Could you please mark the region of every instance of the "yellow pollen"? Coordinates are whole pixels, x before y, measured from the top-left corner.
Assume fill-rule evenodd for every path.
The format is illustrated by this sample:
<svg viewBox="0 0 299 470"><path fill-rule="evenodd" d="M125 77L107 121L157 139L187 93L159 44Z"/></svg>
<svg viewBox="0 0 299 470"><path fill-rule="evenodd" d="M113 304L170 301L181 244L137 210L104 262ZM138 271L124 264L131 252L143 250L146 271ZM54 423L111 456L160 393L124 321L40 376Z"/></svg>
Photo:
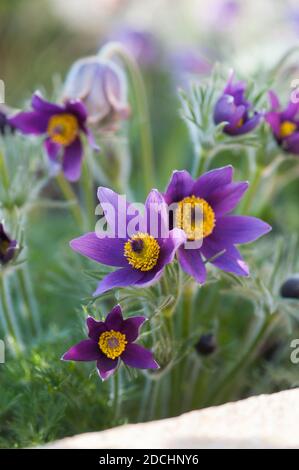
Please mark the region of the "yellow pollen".
<svg viewBox="0 0 299 470"><path fill-rule="evenodd" d="M242 117L238 122L236 127L239 128L244 124L244 121Z"/></svg>
<svg viewBox="0 0 299 470"><path fill-rule="evenodd" d="M281 138L284 138L289 136L292 135L297 128L296 124L290 121L284 121L280 126L280 134L279 134Z"/></svg>
<svg viewBox="0 0 299 470"><path fill-rule="evenodd" d="M47 132L52 141L58 144L65 146L69 146L76 138L79 132L79 128L78 121L74 115L66 113L54 115L49 120Z"/></svg>
<svg viewBox="0 0 299 470"><path fill-rule="evenodd" d="M106 331L101 334L99 340L98 344L101 351L110 359L114 359L120 356L124 351L128 342L127 342L125 334L123 334L117 331L111 330L110 331Z"/></svg>
<svg viewBox="0 0 299 470"><path fill-rule="evenodd" d="M155 267L158 261L159 256L160 252L160 247L156 239L152 236L146 233L139 232L133 235L125 244L124 249L124 255L127 259L130 265L139 270L144 271L149 271Z"/></svg>
<svg viewBox="0 0 299 470"><path fill-rule="evenodd" d="M203 199L192 195L191 197L187 197L178 203L178 207L175 214L176 227L184 230L189 241L199 240L208 236L212 233L216 222L215 214L211 206Z"/></svg>

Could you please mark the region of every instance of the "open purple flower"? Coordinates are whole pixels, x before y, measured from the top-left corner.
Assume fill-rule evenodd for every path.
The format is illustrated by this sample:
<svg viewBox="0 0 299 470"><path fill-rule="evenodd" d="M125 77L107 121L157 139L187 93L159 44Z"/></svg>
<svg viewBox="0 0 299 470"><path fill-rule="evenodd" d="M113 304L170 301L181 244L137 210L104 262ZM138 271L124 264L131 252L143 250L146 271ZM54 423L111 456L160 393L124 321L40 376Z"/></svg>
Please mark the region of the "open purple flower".
<svg viewBox="0 0 299 470"><path fill-rule="evenodd" d="M81 139L81 133L86 134L90 142L90 144L94 146L92 137L86 125L87 114L84 105L79 101L69 101L62 105L51 103L44 100L39 94L35 93L32 98L31 103L33 110L28 112L21 112L10 118L10 124L25 134L40 135L45 135L44 145L49 158L53 162L57 162L59 157L62 156L62 166L65 177L70 181L76 181L80 178L83 149Z"/></svg>
<svg viewBox="0 0 299 470"><path fill-rule="evenodd" d="M244 82L239 82L233 83L234 77L232 73L222 95L216 103L214 110L214 121L216 125L224 122L228 122L223 129L225 133L233 136L245 134L253 130L258 124L261 117L260 113L254 112L253 115L250 111L252 106L250 102L246 100L245 95L246 86Z"/></svg>
<svg viewBox="0 0 299 470"><path fill-rule="evenodd" d="M12 240L6 232L5 233L4 227L2 223L0 223L0 263L1 265L5 265L9 263L14 257L16 253L18 245L16 240Z"/></svg>
<svg viewBox="0 0 299 470"><path fill-rule="evenodd" d="M96 321L93 317L89 316L86 321L89 339L84 340L73 346L63 355L62 360L69 361L96 361L99 375L103 380L108 379L115 371L119 364L120 359L129 367L144 369L155 369L160 368L154 359L152 352L138 344L135 343L139 334L139 329L146 319L142 316L131 317L127 319L123 319L121 307L118 305L113 308L104 321Z"/></svg>
<svg viewBox="0 0 299 470"><path fill-rule="evenodd" d="M191 249L191 244L181 245L178 249L178 259L184 271L195 278L202 285L206 279L206 270L203 257L222 270L241 276L246 276L250 273L248 268L235 245L253 241L271 230L270 226L258 218L248 216L230 215L231 211L236 207L248 187L248 182L233 182L233 166L228 166L212 170L202 175L195 182L187 171L174 171L164 196L168 205L176 203L176 211L173 218L173 225L184 230L189 242L198 242L199 247ZM200 211L202 216L197 219L191 217L196 211Z"/></svg>
<svg viewBox="0 0 299 470"><path fill-rule="evenodd" d="M278 144L288 153L299 154L299 102L295 103L290 101L285 109L281 110L279 99L273 91L269 91L269 99L271 107L271 111L266 114L265 118L271 127L274 136Z"/></svg>
<svg viewBox="0 0 299 470"><path fill-rule="evenodd" d="M70 245L74 251L103 264L120 268L103 278L94 294L99 295L113 288L130 286L143 287L150 285L159 280L163 272L165 266L173 260L176 250L186 239L184 232L178 228L168 231L168 214L165 202L161 194L156 190L152 190L147 198L145 205L145 212L136 223L136 229L128 230L129 225L137 214L129 215L133 206L129 205L120 209L123 200L121 196L109 189L100 187L98 191L98 197L103 208L108 225L115 228L113 236L101 235L101 239L95 232L88 233L71 241ZM155 228L151 223L154 222ZM124 229L124 233L120 232Z"/></svg>

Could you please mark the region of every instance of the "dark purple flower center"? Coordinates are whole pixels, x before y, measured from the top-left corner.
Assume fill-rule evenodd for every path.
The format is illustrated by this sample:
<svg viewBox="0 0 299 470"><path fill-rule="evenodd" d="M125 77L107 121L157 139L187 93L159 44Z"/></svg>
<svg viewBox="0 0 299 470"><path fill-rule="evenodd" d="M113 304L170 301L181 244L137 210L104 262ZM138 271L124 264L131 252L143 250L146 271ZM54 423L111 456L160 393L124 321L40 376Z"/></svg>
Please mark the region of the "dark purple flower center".
<svg viewBox="0 0 299 470"><path fill-rule="evenodd" d="M142 239L133 239L131 242L131 246L133 251L136 253L141 253L143 249L144 245L144 243Z"/></svg>

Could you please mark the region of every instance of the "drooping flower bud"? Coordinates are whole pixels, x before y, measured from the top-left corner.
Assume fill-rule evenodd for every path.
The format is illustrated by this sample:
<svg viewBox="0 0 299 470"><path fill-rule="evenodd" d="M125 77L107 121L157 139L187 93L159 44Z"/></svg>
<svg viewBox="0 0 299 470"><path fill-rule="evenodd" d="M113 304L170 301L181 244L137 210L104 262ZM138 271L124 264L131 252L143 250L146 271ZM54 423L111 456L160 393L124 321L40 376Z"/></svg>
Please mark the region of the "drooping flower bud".
<svg viewBox="0 0 299 470"><path fill-rule="evenodd" d="M2 223L0 223L0 264L2 265L6 265L12 260L16 253L17 247L17 242L16 240L12 240L6 232L5 233L4 227Z"/></svg>
<svg viewBox="0 0 299 470"><path fill-rule="evenodd" d="M291 277L285 281L282 285L280 289L280 293L282 297L287 298L292 298L299 299L299 274L298 274Z"/></svg>
<svg viewBox="0 0 299 470"><path fill-rule="evenodd" d="M195 345L195 348L199 355L207 356L210 355L216 351L217 347L217 343L216 338L213 333L202 334L199 340Z"/></svg>
<svg viewBox="0 0 299 470"><path fill-rule="evenodd" d="M88 123L103 128L114 128L119 120L128 119L130 110L127 101L126 79L121 69L116 65L109 61L103 60L97 56L91 56L79 60L74 63L71 68L66 79L62 96L64 101L78 99L84 103L88 113Z"/></svg>

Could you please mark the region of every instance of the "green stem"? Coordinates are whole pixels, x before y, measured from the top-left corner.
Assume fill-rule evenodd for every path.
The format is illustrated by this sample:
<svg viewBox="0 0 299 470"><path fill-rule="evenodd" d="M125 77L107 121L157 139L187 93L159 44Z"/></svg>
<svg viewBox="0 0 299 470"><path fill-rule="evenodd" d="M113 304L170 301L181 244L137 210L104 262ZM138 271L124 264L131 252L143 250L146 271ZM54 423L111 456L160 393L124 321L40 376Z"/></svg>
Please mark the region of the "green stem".
<svg viewBox="0 0 299 470"><path fill-rule="evenodd" d="M274 313L265 316L265 317L257 326L251 342L245 351L236 362L234 366L230 369L227 375L221 380L217 383L217 387L209 396L208 403L205 405L213 405L217 404L221 402L221 398L232 384L235 380L238 374L244 372L251 360L254 356L256 354L257 350L261 343L269 333L273 325L274 321L277 321L278 315Z"/></svg>
<svg viewBox="0 0 299 470"><path fill-rule="evenodd" d="M83 164L83 168L81 180L81 185L85 203L85 209L87 228L89 231L93 228L95 221L95 206L93 186L93 180L90 174L88 163L85 158Z"/></svg>
<svg viewBox="0 0 299 470"><path fill-rule="evenodd" d="M23 348L23 342L20 331L16 316L14 310L10 294L8 280L1 276L0 281L0 290L2 307L5 323L7 327L6 333L10 342L12 339L12 350L17 356Z"/></svg>
<svg viewBox="0 0 299 470"><path fill-rule="evenodd" d="M77 224L81 227L83 226L83 221L82 216L77 198L75 193L72 188L70 184L64 177L62 173L61 173L56 176L56 180L65 198L70 204L70 209Z"/></svg>
<svg viewBox="0 0 299 470"><path fill-rule="evenodd" d="M21 292L22 293L24 302L26 306L27 310L32 326L32 331L34 336L38 336L41 331L41 325L39 313L34 291L33 290L32 281L31 281L27 266L17 270L17 276L20 284Z"/></svg>
<svg viewBox="0 0 299 470"><path fill-rule="evenodd" d="M119 390L119 372L121 371L116 371L116 372L113 377L113 400L112 404L114 412L114 419L117 420L119 416L120 407L119 398L120 395Z"/></svg>
<svg viewBox="0 0 299 470"><path fill-rule="evenodd" d="M250 210L254 199L257 193L257 192L263 172L263 170L261 167L257 166L255 174L253 180L250 185L246 195L243 202L241 212L244 213L248 213Z"/></svg>
<svg viewBox="0 0 299 470"><path fill-rule="evenodd" d="M137 111L139 119L140 131L141 156L143 169L144 183L144 189L146 193L154 187L154 163L152 145L150 121L149 111L145 88L142 76L136 61L135 60L120 43L112 42L103 47L99 55L103 59L109 60L114 57L118 57L122 60L128 71L130 76L135 96Z"/></svg>
<svg viewBox="0 0 299 470"><path fill-rule="evenodd" d="M6 190L8 189L10 184L10 179L7 170L4 154L0 152L0 173L2 181L3 186L5 189Z"/></svg>

